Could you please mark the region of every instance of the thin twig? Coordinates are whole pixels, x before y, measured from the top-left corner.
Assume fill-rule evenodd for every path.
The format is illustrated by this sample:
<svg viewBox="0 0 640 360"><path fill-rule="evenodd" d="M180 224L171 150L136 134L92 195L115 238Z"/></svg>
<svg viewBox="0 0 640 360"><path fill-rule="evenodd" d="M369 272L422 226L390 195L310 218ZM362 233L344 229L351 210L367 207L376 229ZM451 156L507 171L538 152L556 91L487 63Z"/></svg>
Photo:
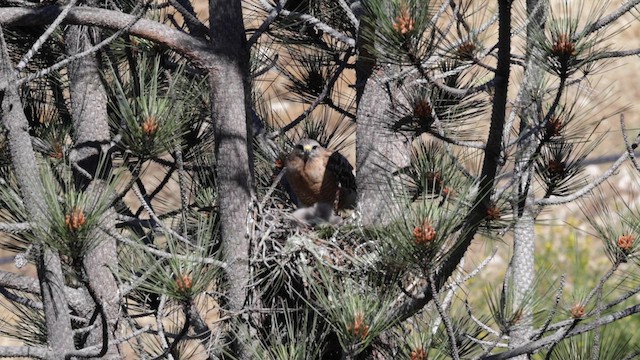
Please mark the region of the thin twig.
<svg viewBox="0 0 640 360"><path fill-rule="evenodd" d="M142 18L145 12L144 10L148 6L148 2L137 4L132 13L140 9L142 9L138 15L136 15L134 19L124 27L118 30L112 35L108 37L99 43L88 49L68 57L61 61L47 68L41 70L35 73L19 79L15 81L15 85L19 86L38 78L45 76L51 72L67 66L71 62L94 53L110 44L114 40L126 32Z"/></svg>
<svg viewBox="0 0 640 360"><path fill-rule="evenodd" d="M560 303L565 283L566 277L563 273L560 280L560 284L556 295L554 305L547 317L547 319L541 329L539 330L537 335L533 336L532 340L539 340L548 329L550 325L552 320L556 313Z"/></svg>
<svg viewBox="0 0 640 360"><path fill-rule="evenodd" d="M286 172L286 168L285 166L278 174L275 178L272 184L269 188L263 199L259 205L260 212L262 210L266 204L266 203L270 198L271 195L275 190Z"/></svg>
<svg viewBox="0 0 640 360"><path fill-rule="evenodd" d="M306 119L311 112L319 105L320 105L329 94L334 85L339 78L348 63L348 58L352 55L352 50L348 49L345 54L343 60L337 68L333 75L325 85L322 91L306 110L295 119L285 126L279 130L274 132L270 137L270 139L273 139L284 134L296 126L305 119Z"/></svg>
<svg viewBox="0 0 640 360"><path fill-rule="evenodd" d="M276 1L276 7L272 8L267 17L256 31L252 34L251 38L247 42L247 48L251 47L265 31L267 31L272 22L275 20L282 10L282 7L279 1Z"/></svg>
<svg viewBox="0 0 640 360"><path fill-rule="evenodd" d="M448 284L442 288L443 290L447 290L460 285L461 284L466 282L474 277L484 268L491 262L497 253L498 248L494 247L491 254L487 257L472 271L467 275L458 281Z"/></svg>
<svg viewBox="0 0 640 360"><path fill-rule="evenodd" d="M506 343L501 343L499 342L499 338L493 341L487 341L478 339L468 334L464 334L465 337L470 340L483 346L486 346L484 355L482 354L476 358L481 360L483 356L486 355L496 347L501 348L507 348L510 346Z"/></svg>
<svg viewBox="0 0 640 360"><path fill-rule="evenodd" d="M16 69L19 73L28 63L46 41L49 37L66 17L71 9L75 4L78 0L70 0L68 4L64 8L56 18L47 28L43 34L39 37L29 50L23 57L16 67Z"/></svg>
<svg viewBox="0 0 640 360"><path fill-rule="evenodd" d="M129 239L115 232L102 228L102 230L119 241L126 244L143 250L151 254L158 256L162 258L170 258L178 260L183 261L198 263L209 264L225 269L227 268L227 263L219 260L189 255L181 255L168 253L160 250L154 249L150 247L145 245Z"/></svg>
<svg viewBox="0 0 640 360"><path fill-rule="evenodd" d="M165 226L160 218L156 215L147 199L143 195L138 186L132 188L133 192L138 198L142 206L154 222L153 227L155 229L161 229L171 235L175 237L186 244L193 246L192 242L172 229Z"/></svg>
<svg viewBox="0 0 640 360"><path fill-rule="evenodd" d="M603 275L598 284L587 296L584 301L583 305L587 305L595 295L596 295L603 290L602 289L607 280L612 276L618 268L620 266L621 262L619 259L618 261L614 262L611 267L605 275ZM599 307L597 303L596 308L598 308Z"/></svg>
<svg viewBox="0 0 640 360"><path fill-rule="evenodd" d="M181 210L182 223L183 227L182 236L186 237L188 235L187 228L187 217L189 209L188 206L188 198L186 184L186 177L187 175L184 169L184 164L183 160L182 151L178 145L175 152L175 159L178 170L178 181L180 194Z"/></svg>
<svg viewBox="0 0 640 360"><path fill-rule="evenodd" d="M640 133L636 138L634 145L630 143L626 130L626 124L624 120L624 114L620 114L620 122L621 130L623 138L627 151L629 157L636 170L640 172L640 164L638 164L635 154L635 150L638 146L638 144L640 137Z"/></svg>
<svg viewBox="0 0 640 360"><path fill-rule="evenodd" d="M451 352L449 354L455 360L460 360L458 348L457 341L453 327L450 317L446 314L438 297L437 290L435 283L435 278L432 272L429 277L429 281L431 289L432 294L432 298L435 306L445 327L447 334L449 338L449 344L451 348Z"/></svg>
<svg viewBox="0 0 640 360"><path fill-rule="evenodd" d="M173 360L173 357L171 353L169 353L169 346L167 340L167 338L164 333L164 325L162 320L164 316L164 310L167 299L167 295L161 295L159 304L156 315L156 325L158 333L158 337L163 350L163 355L165 355L168 360Z"/></svg>
<svg viewBox="0 0 640 360"><path fill-rule="evenodd" d="M502 338L502 334L501 334L497 331L489 326L478 319L473 315L472 310L467 299L465 299L464 304L465 302L465 307L470 318L481 328L485 331L493 335L499 339Z"/></svg>
<svg viewBox="0 0 640 360"><path fill-rule="evenodd" d="M623 15L635 8L639 3L640 5L640 0L629 0L613 12L607 16L599 17L598 20L586 26L580 34L576 34L572 37L571 41L576 41L583 38L592 33L597 31L603 27L615 21Z"/></svg>

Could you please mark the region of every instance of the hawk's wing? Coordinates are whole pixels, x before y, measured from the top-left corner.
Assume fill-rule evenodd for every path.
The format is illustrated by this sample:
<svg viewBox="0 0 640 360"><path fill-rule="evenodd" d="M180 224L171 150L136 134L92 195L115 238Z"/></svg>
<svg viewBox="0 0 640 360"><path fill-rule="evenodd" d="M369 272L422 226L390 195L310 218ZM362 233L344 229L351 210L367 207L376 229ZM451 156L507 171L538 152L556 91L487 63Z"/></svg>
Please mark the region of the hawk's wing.
<svg viewBox="0 0 640 360"><path fill-rule="evenodd" d="M355 177L353 173L353 167L345 157L337 151L334 151L328 159L326 169L331 172L341 188L356 190L356 181Z"/></svg>

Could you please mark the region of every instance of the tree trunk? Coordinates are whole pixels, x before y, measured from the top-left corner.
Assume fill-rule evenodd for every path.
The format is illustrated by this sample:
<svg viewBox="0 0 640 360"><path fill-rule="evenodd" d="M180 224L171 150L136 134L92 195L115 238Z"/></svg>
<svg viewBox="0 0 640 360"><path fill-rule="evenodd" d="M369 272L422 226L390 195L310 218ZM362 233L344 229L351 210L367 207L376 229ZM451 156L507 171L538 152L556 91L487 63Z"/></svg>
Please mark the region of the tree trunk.
<svg viewBox="0 0 640 360"><path fill-rule="evenodd" d="M248 56L245 46L246 40L242 17L241 2L232 0L210 0L209 4L212 47L219 60L209 66L209 83L211 90L211 109L215 133L215 153L221 228L223 256L228 264L227 273L227 309L233 315L241 312L249 302L248 286L250 278L249 267L249 240L246 231L248 212L253 191L253 162L251 150L250 123L247 119L248 89ZM231 349L237 359L246 359L250 357L243 344L236 338ZM248 331L247 315L236 316L235 331Z"/></svg>
<svg viewBox="0 0 640 360"><path fill-rule="evenodd" d="M391 105L391 100L387 85L377 81L387 75L382 67L376 67L375 55L367 50L375 44L369 44L362 34L374 31L375 25L370 16L362 16L362 4L353 1L352 6L355 10L360 22L356 44L358 56L356 64L356 99L357 103L356 158L358 201L358 209L361 215L362 224L366 226L388 222L394 214L398 215L400 208L399 202L394 200L394 193L392 177L391 173L398 167L408 166L408 145L401 135L393 132L384 126L384 115Z"/></svg>
<svg viewBox="0 0 640 360"><path fill-rule="evenodd" d="M16 78L8 55L3 33L0 27L0 89L4 89L0 94L2 102L2 116L3 124L7 131L7 136L12 162L28 215L33 223L42 227L38 230L46 233L47 229L46 205L44 201L44 190L39 173L35 155L28 130L28 124L17 89L11 84ZM40 249L37 266L46 323L47 341L56 359L64 359L66 353L75 350L71 326L68 306L64 292L64 278L59 257L56 252L42 244L33 244Z"/></svg>
<svg viewBox="0 0 640 360"><path fill-rule="evenodd" d="M521 306L532 289L535 277L534 261L535 257L535 214L534 203L535 199L531 184L533 180L533 167L529 166L531 157L535 155L538 145L537 136L528 136L518 143L518 147L516 151L516 176L519 176L518 183L518 209L514 231L514 247L509 269L507 285L514 288L508 290L513 292L514 308ZM539 0L527 0L527 13L530 20L527 30L527 48L526 59L527 67L522 92L523 96L520 128L519 133L524 134L539 123L539 113L541 109L540 98L534 94L539 87L543 78L543 70L532 58L532 51L536 51L532 38L544 25L544 9L535 9L539 4ZM509 344L510 348L515 348L528 342L533 330L532 315L530 311L525 311L521 320L509 333L511 340ZM528 355L521 355L516 358L520 360L527 359Z"/></svg>
<svg viewBox="0 0 640 360"><path fill-rule="evenodd" d="M378 82L380 77L384 77L385 72L381 71L382 76L374 75L367 80L362 96L358 105L356 138L358 206L364 226L386 223L399 214L401 205L393 185L392 172L398 168L408 165L409 145L401 134L394 133L383 125L383 116L391 105L390 95L384 85Z"/></svg>
<svg viewBox="0 0 640 360"><path fill-rule="evenodd" d="M70 157L71 162L75 162L86 172L95 177L87 191L94 194L93 198L98 199L103 191L107 191L108 183L100 177L108 167L110 159L100 157L106 153L110 138L107 109L107 96L100 77L98 61L93 54L71 62L68 68L70 83L71 109L75 135L75 147ZM121 357L120 349L113 343L118 334L119 306L118 301L118 286L112 273L117 267L116 240L97 229L90 236L96 239L96 245L83 256L83 264L88 283L88 287L104 321L108 328L106 331L108 346L104 348L108 357ZM67 53L72 56L88 49L92 44L89 27L70 26L65 34ZM101 325L89 333L86 345L103 344L103 329ZM113 228L115 223L115 215L113 211L107 211L100 222L104 227ZM80 185L89 182L82 174L76 173L76 182Z"/></svg>

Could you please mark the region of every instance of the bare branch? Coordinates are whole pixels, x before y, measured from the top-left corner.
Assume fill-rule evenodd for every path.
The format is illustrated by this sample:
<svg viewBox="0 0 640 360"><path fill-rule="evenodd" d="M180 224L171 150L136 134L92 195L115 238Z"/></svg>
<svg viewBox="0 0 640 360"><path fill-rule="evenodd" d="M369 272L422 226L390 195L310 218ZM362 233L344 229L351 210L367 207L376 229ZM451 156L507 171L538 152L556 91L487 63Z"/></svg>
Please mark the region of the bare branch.
<svg viewBox="0 0 640 360"><path fill-rule="evenodd" d="M96 26L114 30L125 29L129 24L134 23L128 30L129 34L147 39L170 48L190 59L197 65L204 68L208 68L220 60L207 42L165 25L149 19L136 19L136 16L127 14L117 11L87 7L73 7L62 23L64 24ZM54 5L35 8L2 8L0 15L0 25L11 26L34 26L50 24L62 11L62 7Z"/></svg>
<svg viewBox="0 0 640 360"><path fill-rule="evenodd" d="M555 196L555 195L535 201L537 206L542 207L549 205L557 205L571 202L587 194L613 175L628 157L628 153L624 152L614 163L611 167L597 178L589 182L586 186L570 195L564 196Z"/></svg>
<svg viewBox="0 0 640 360"><path fill-rule="evenodd" d="M459 353L457 345L457 341L451 320L451 318L446 314L444 309L441 304L437 294L437 290L435 280L435 276L431 273L429 279L429 283L431 288L432 296L435 306L445 327L449 340L449 344L451 348L451 352L449 353L455 360L459 360Z"/></svg>
<svg viewBox="0 0 640 360"><path fill-rule="evenodd" d="M0 223L0 232L13 233L19 233L29 231L32 229L31 224L27 222L22 222L24 223Z"/></svg>
<svg viewBox="0 0 640 360"><path fill-rule="evenodd" d="M100 352L102 345L100 344L73 351L66 354L68 358L74 357L85 358L97 357L95 356ZM152 327L149 325L147 325L121 338L119 338L114 341L114 345L117 345L126 342L132 338L136 338L140 335L148 331Z"/></svg>
<svg viewBox="0 0 640 360"><path fill-rule="evenodd" d="M39 294L40 291L37 279L35 279L25 275L16 274L8 271L0 270L0 286L33 294Z"/></svg>
<svg viewBox="0 0 640 360"><path fill-rule="evenodd" d="M296 12L289 11L285 9L281 9L281 14L285 16L289 16L297 18L314 27L337 40L342 42L351 47L355 47L355 40L347 35L341 33L332 27L316 18L310 15ZM260 3L266 11L273 12L275 9L269 2L265 0L261 0Z"/></svg>
<svg viewBox="0 0 640 360"><path fill-rule="evenodd" d="M639 4L640 4L640 0L628 0L612 13L606 16L601 17L596 21L586 26L581 33L573 35L572 41L583 38L588 35L615 21L622 16L633 9Z"/></svg>
<svg viewBox="0 0 640 360"><path fill-rule="evenodd" d="M48 359L53 356L53 352L49 349L43 347L25 346L0 346L0 357L9 358L14 358L21 357L43 359Z"/></svg>

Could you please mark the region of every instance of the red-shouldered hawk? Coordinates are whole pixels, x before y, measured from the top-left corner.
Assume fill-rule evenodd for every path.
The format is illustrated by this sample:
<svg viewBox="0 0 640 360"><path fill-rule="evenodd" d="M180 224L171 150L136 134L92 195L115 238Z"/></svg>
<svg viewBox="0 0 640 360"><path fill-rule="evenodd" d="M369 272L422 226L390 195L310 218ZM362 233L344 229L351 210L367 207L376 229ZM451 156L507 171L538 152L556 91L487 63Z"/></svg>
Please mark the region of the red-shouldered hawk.
<svg viewBox="0 0 640 360"><path fill-rule="evenodd" d="M355 207L356 193L355 178L353 174L353 168L346 158L338 152L329 150L321 146L317 141L310 139L303 139L298 143L287 157L286 162L286 178L299 201L299 205L310 206L316 203L328 203L338 209L351 208Z"/></svg>

